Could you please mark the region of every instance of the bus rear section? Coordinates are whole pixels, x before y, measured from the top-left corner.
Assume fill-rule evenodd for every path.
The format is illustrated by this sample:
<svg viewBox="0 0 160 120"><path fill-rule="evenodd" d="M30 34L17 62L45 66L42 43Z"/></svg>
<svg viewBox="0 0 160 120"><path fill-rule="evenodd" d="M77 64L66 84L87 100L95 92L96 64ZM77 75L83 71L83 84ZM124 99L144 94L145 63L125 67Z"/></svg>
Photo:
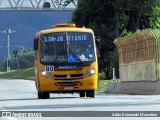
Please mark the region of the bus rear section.
<svg viewBox="0 0 160 120"><path fill-rule="evenodd" d="M64 24L54 26L52 29L43 30L37 33L34 42L35 57L34 61L35 73L35 81L39 99L45 99L50 98L50 93L79 93L80 97L90 97L95 98L95 90L97 89L98 77L98 67L96 50L95 43L94 34L91 29L82 28L78 28L73 24Z"/></svg>

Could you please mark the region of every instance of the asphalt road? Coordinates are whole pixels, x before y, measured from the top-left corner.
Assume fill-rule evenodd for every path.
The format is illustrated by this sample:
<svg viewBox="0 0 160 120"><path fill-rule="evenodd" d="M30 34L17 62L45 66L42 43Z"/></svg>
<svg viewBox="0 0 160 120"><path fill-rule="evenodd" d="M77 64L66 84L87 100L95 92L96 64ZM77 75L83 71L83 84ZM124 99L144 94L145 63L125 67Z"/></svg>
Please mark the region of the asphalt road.
<svg viewBox="0 0 160 120"><path fill-rule="evenodd" d="M30 112L39 111L45 111L43 114L48 114L52 115L53 114L57 114L58 117L45 117L39 118L33 117L27 118L25 115L26 114L28 115L28 113L21 113L19 114L20 116L24 115L25 116L23 118L14 116L15 117L0 117L0 120L38 120L74 120L107 120L136 120L134 119L143 120L159 120L160 118L160 117L155 117L157 112L153 112L155 111L160 111L160 95L139 95L105 94L97 94L95 98L79 98L79 94L51 94L51 98L49 99L37 99L37 92L35 88L34 82L29 80L14 80L0 79L0 114L5 111L8 112L19 112L32 111ZM129 113L135 117L124 117L121 113L125 111L130 111ZM143 111L149 111L146 113L151 115L151 117L145 117L140 116L136 117L136 114L141 114L139 113L147 114ZM71 117L66 117L64 116L69 114L76 114ZM83 116L85 113L90 115L90 117ZM108 115L112 114L112 116L107 117L103 117L107 115L108 113ZM55 111L64 111L58 113ZM47 113L46 111L52 111L51 113L49 112ZM67 111L72 111L68 114ZM111 111L113 113L111 113L107 111ZM136 112L137 111L141 111L143 112ZM75 112L77 111L82 111L80 112ZM39 115L40 116L41 115L37 113L37 115ZM80 116L78 117L74 117L76 116Z"/></svg>

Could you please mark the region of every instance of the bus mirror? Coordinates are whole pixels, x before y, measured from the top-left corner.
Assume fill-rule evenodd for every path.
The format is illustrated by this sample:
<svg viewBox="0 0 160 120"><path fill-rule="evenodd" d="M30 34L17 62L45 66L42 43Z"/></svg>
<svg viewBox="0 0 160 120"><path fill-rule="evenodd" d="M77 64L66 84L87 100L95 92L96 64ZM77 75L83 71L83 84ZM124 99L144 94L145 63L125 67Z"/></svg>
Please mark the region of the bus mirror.
<svg viewBox="0 0 160 120"><path fill-rule="evenodd" d="M36 37L34 40L34 50L38 50L38 39Z"/></svg>
<svg viewBox="0 0 160 120"><path fill-rule="evenodd" d="M100 51L101 47L101 37L97 36L95 38L96 41L96 45Z"/></svg>
<svg viewBox="0 0 160 120"><path fill-rule="evenodd" d="M100 58L100 54L98 48L96 46L97 50L96 48L97 52L96 50L97 54L97 57Z"/></svg>
<svg viewBox="0 0 160 120"><path fill-rule="evenodd" d="M101 49L101 37L97 36L95 38L97 50L97 55L98 59L100 56L100 52L99 52Z"/></svg>

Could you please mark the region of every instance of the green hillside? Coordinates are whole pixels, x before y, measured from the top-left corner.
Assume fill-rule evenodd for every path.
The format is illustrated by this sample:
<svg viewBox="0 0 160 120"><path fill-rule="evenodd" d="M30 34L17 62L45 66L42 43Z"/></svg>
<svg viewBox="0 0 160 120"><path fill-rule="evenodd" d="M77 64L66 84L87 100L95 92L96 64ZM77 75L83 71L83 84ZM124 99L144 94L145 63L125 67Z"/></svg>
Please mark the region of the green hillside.
<svg viewBox="0 0 160 120"><path fill-rule="evenodd" d="M34 68L25 68L27 69L13 70L12 70L8 72L0 72L0 78L4 78L19 79L28 79L33 80L34 72Z"/></svg>

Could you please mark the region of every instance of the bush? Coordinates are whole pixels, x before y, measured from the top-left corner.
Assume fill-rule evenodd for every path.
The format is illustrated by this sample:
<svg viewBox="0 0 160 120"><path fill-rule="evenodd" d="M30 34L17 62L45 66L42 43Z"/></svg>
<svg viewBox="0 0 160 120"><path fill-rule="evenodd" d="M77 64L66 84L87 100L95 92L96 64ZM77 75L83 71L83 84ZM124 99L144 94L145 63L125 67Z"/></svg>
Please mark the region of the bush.
<svg viewBox="0 0 160 120"><path fill-rule="evenodd" d="M34 66L34 51L29 50L25 49L23 50L22 50L17 53L17 57L14 55L11 56L10 63L10 68L11 70L15 70L18 69L18 63L19 65L19 69L30 68ZM0 71L6 71L7 69L7 59L5 59L1 62L0 67Z"/></svg>
<svg viewBox="0 0 160 120"><path fill-rule="evenodd" d="M106 78L106 73L103 71L99 73L99 80L105 80Z"/></svg>

